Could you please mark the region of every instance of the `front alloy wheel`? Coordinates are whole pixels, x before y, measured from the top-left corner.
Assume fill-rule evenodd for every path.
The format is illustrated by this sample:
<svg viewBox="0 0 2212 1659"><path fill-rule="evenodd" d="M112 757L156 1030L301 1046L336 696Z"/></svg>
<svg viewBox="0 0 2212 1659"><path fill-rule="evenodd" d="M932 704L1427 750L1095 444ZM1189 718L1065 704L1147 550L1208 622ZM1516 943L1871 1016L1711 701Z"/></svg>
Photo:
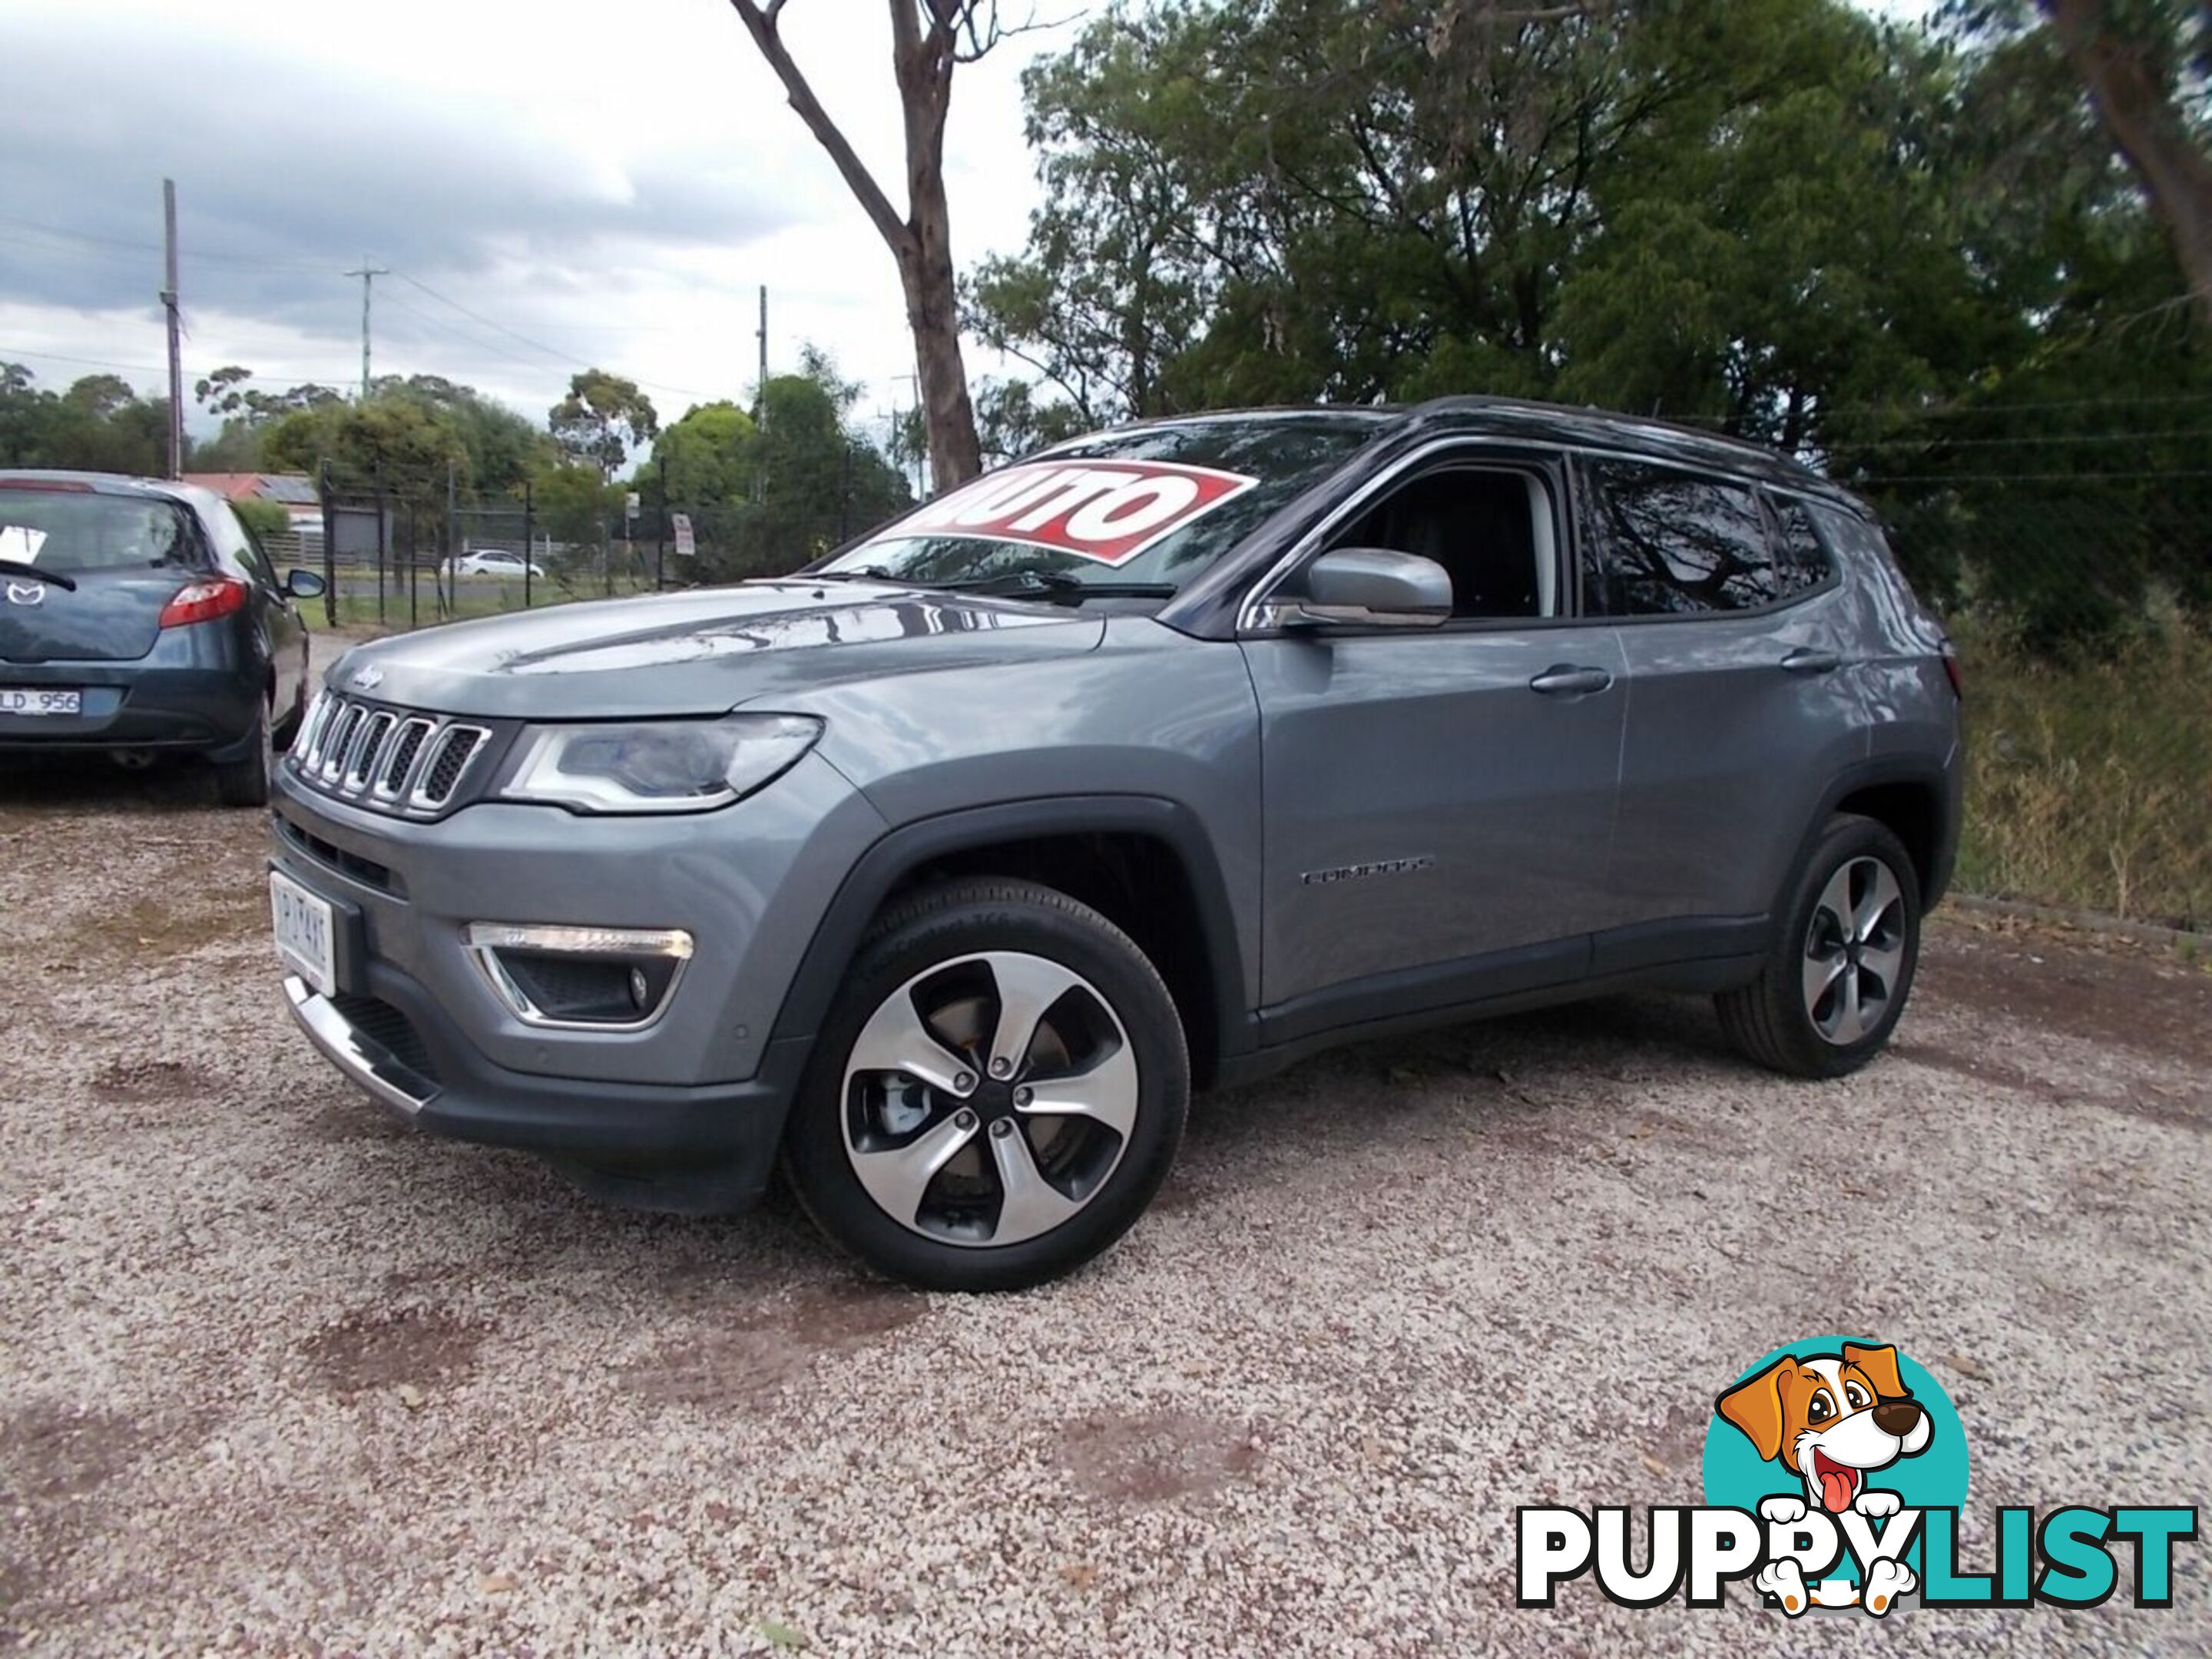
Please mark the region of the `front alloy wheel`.
<svg viewBox="0 0 2212 1659"><path fill-rule="evenodd" d="M803 1203L826 1232L881 1272L930 1289L1016 1289L1059 1275L1105 1249L1136 1219L1164 1177L1179 1139L1188 1094L1188 1060L1175 1005L1150 961L1111 921L1061 893L1030 883L967 879L926 892L895 908L877 925L824 1027L787 1135L787 1165Z"/></svg>
<svg viewBox="0 0 2212 1659"><path fill-rule="evenodd" d="M860 1182L884 1212L924 1236L964 1246L1007 1245L1031 1240L1071 1220L1102 1190L1122 1157L1139 1109L1138 1075L1133 1048L1117 1016L1094 985L1065 965L1027 952L991 951L955 960L915 976L885 1000L863 1029L845 1068L845 1148Z"/></svg>

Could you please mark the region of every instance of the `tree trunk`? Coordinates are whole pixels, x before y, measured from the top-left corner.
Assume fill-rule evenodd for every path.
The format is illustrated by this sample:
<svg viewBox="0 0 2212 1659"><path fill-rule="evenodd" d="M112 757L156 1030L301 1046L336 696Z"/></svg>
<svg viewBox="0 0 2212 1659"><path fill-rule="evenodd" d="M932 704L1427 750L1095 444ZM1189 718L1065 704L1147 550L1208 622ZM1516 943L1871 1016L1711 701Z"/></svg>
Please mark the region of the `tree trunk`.
<svg viewBox="0 0 2212 1659"><path fill-rule="evenodd" d="M958 0L928 0L927 28L916 0L890 0L895 67L903 116L909 209L902 220L843 134L828 115L779 36L778 21L784 0L730 0L757 46L784 85L793 106L828 154L896 260L915 348L918 384L928 441L933 486L940 491L966 482L981 471L981 450L960 344L956 283L943 173L943 138L952 77L958 58L958 27L971 15ZM998 37L994 11L985 42L975 49L978 56Z"/></svg>
<svg viewBox="0 0 2212 1659"><path fill-rule="evenodd" d="M2192 141L2188 127L2148 57L2150 47L2105 28L2103 0L2039 0L2064 53L2081 79L2110 137L2139 177L2155 215L2164 224L2203 321L2212 326L2212 159Z"/></svg>
<svg viewBox="0 0 2212 1659"><path fill-rule="evenodd" d="M981 447L961 348L956 281L947 230L948 217L941 172L933 172L926 184L917 176L912 200L911 240L896 252L916 357L918 384L928 445L931 486L940 492L968 481L981 471Z"/></svg>

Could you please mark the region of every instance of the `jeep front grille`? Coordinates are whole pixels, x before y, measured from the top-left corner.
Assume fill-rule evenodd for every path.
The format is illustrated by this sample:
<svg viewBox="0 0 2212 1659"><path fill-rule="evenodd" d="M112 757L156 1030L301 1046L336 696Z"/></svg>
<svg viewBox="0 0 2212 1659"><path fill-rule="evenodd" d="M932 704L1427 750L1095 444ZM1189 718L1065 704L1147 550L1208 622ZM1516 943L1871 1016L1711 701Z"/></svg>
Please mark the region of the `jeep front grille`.
<svg viewBox="0 0 2212 1659"><path fill-rule="evenodd" d="M484 726L434 715L384 708L324 692L314 702L293 744L289 763L296 779L318 793L382 811L410 816L433 817L453 803L474 766L490 747L493 732Z"/></svg>

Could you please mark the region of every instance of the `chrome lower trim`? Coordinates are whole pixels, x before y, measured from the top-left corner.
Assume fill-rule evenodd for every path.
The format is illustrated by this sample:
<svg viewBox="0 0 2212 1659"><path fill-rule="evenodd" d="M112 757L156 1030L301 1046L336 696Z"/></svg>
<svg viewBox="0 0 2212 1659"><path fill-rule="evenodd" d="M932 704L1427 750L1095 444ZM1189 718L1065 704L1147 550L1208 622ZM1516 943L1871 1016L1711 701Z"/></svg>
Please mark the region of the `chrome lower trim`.
<svg viewBox="0 0 2212 1659"><path fill-rule="evenodd" d="M565 926L471 923L462 932L467 954L500 1003L520 1022L537 1029L605 1034L635 1033L656 1025L673 1002L694 951L694 938L687 930L605 928ZM672 959L677 963L657 1003L633 1021L587 1021L559 1018L539 1009L498 959L501 947L597 957L625 955L651 955Z"/></svg>
<svg viewBox="0 0 2212 1659"><path fill-rule="evenodd" d="M315 1047L351 1081L386 1105L411 1120L439 1095L440 1086L422 1076L346 1020L325 996L313 991L297 975L285 975L283 988L292 1013Z"/></svg>

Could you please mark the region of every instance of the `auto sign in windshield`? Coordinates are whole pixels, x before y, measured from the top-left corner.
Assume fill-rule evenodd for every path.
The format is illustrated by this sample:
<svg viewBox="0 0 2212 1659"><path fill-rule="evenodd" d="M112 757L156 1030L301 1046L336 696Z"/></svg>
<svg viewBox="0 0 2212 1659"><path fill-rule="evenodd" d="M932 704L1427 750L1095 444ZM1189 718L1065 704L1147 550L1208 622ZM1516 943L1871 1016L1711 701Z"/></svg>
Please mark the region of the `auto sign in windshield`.
<svg viewBox="0 0 2212 1659"><path fill-rule="evenodd" d="M1029 572L1068 588L1157 585L1171 589L1221 556L1263 520L1379 434L1388 417L1364 410L1204 418L1146 426L1084 439L977 478L872 534L820 568L823 574L874 574L917 582L969 586Z"/></svg>

